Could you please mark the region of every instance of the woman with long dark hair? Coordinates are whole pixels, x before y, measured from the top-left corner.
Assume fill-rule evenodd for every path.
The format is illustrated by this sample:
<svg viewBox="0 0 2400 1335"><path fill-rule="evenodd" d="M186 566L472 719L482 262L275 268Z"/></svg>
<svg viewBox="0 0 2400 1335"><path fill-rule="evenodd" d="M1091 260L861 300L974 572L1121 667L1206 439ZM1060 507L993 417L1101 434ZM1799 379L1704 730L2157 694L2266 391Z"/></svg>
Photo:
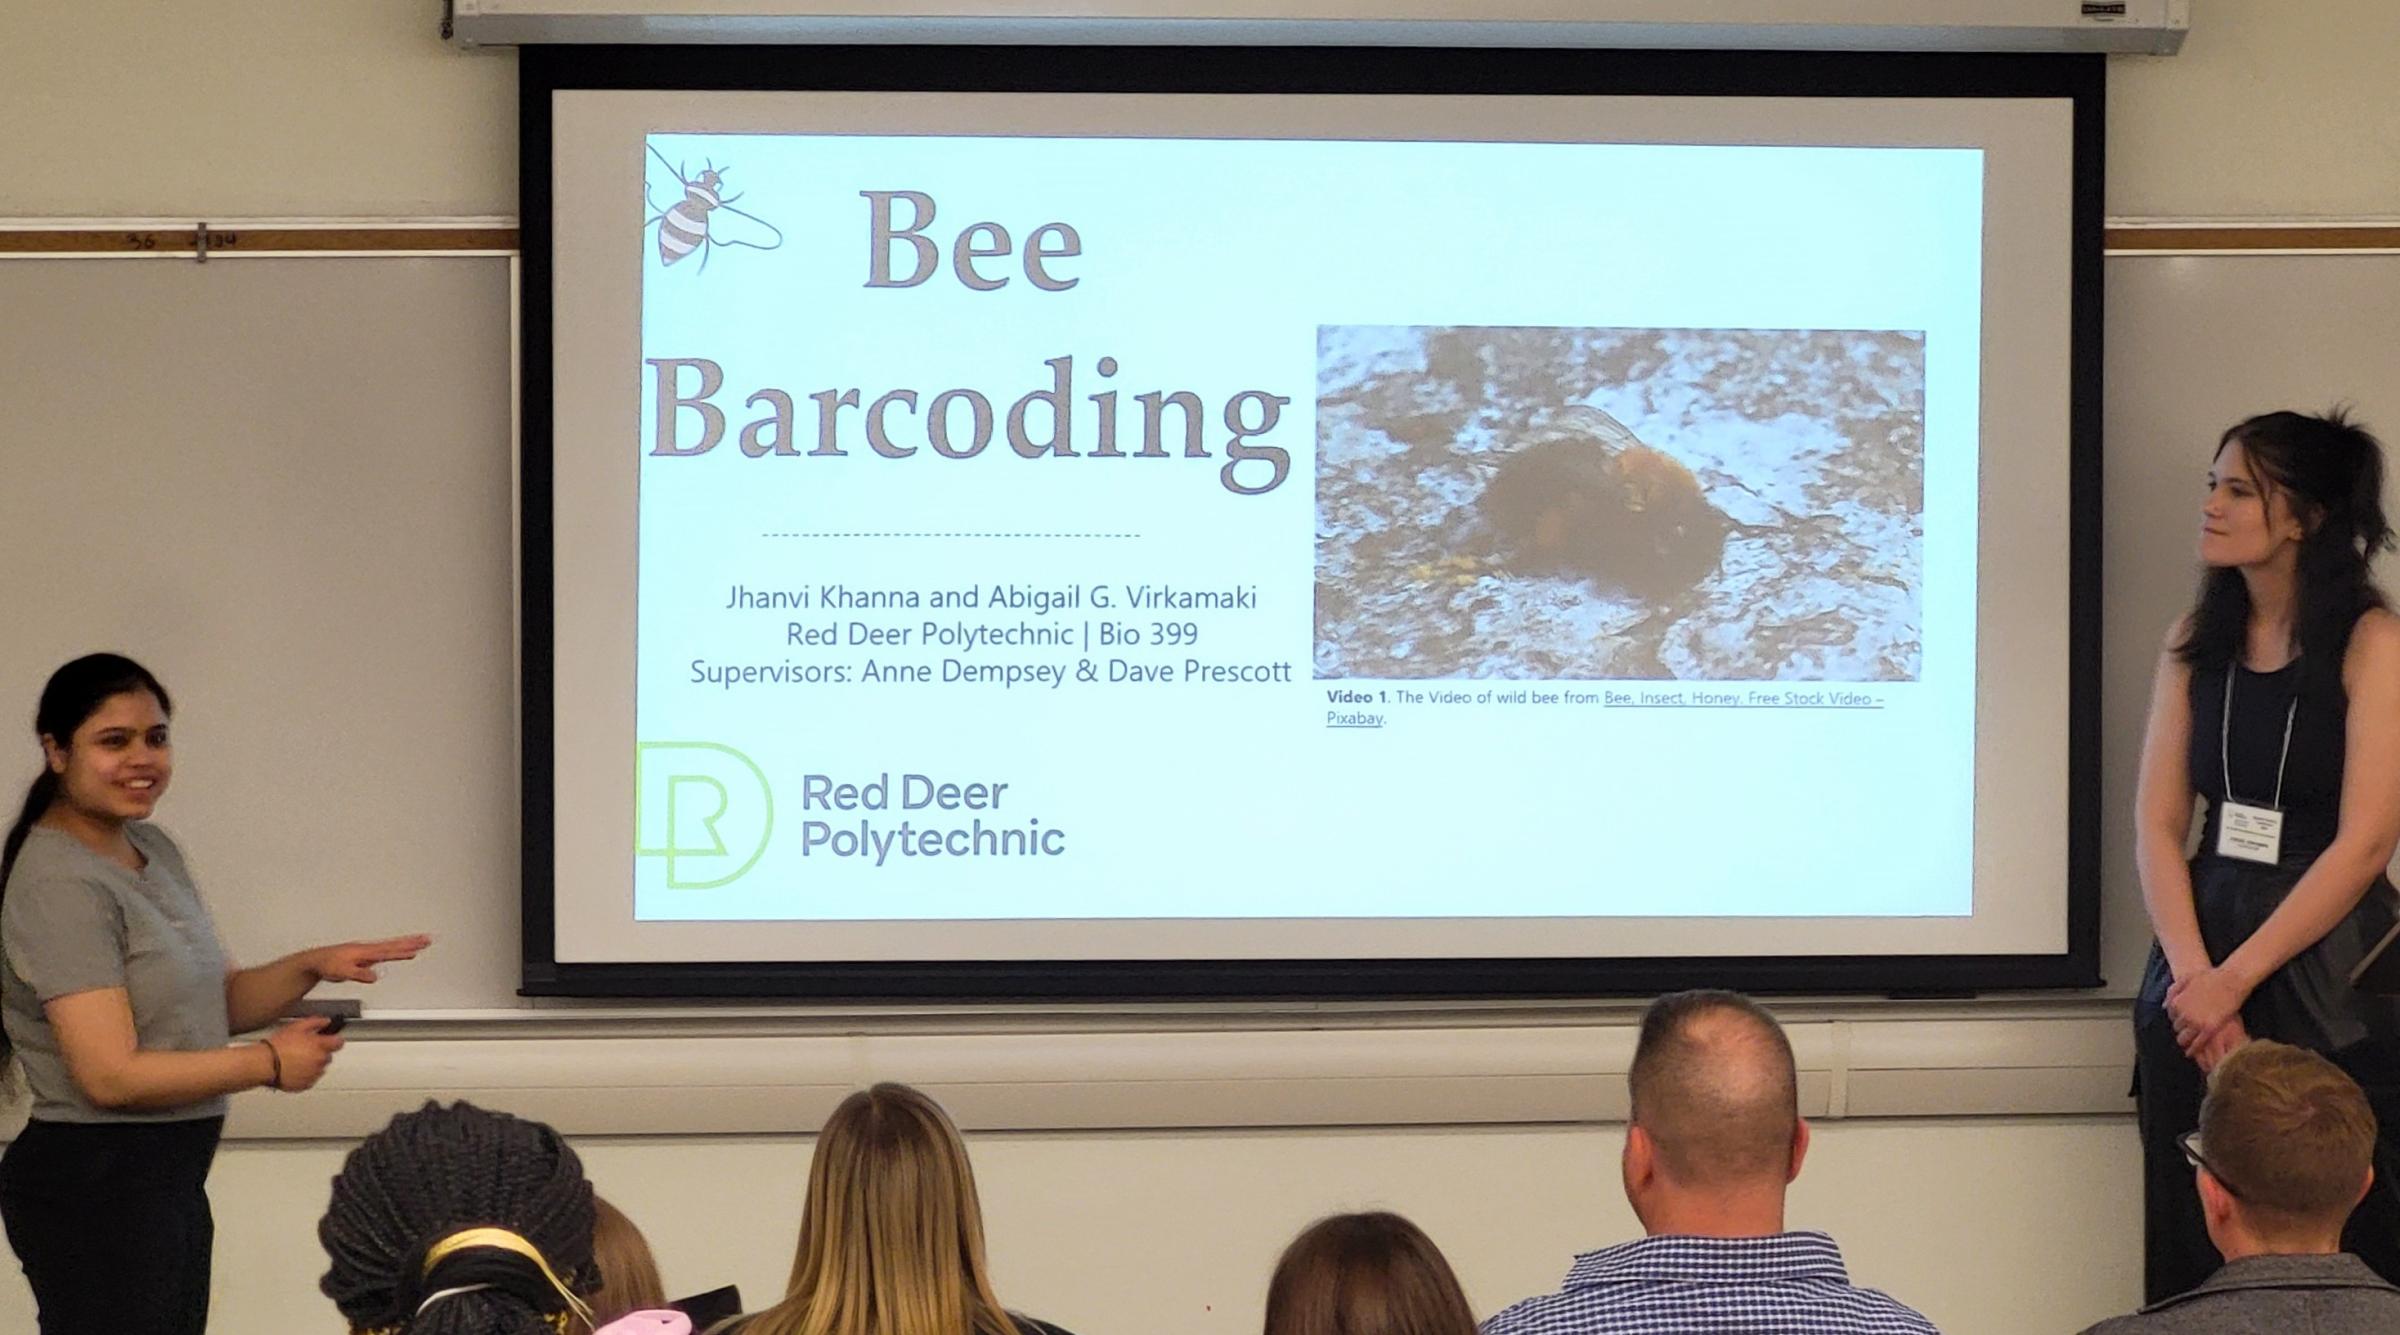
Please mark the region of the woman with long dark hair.
<svg viewBox="0 0 2400 1335"><path fill-rule="evenodd" d="M2192 1288L2219 1264L2177 1138L2195 1128L2207 1071L2248 1037L2269 1038L2312 1049L2340 1063L2367 1091L2382 1124L2376 1185L2353 1218L2345 1244L2391 1280L2400 1278L2400 1001L2355 988L2349 973L2395 923L2395 890L2384 874L2400 841L2400 626L2371 577L2369 561L2392 543L2381 500L2384 464L2377 440L2338 411L2321 417L2281 411L2247 419L2223 433L2212 459L2198 545L2205 571L2196 605L2170 630L2156 670L2137 799L2137 865L2155 938L2135 1010L2139 1122L2145 1153L2146 1287L2150 1301ZM2185 860L2195 795L2207 811L2196 854Z"/></svg>
<svg viewBox="0 0 2400 1335"><path fill-rule="evenodd" d="M230 1035L266 1027L319 981L374 981L376 963L412 957L427 943L423 936L322 947L249 969L231 967L174 841L148 820L172 775L168 692L142 665L110 653L68 662L46 684L34 720L44 765L0 847L0 1058L15 1057L32 1098L32 1119L0 1159L0 1218L36 1298L42 1335L202 1332L208 1305L213 1223L204 1189L229 1094L258 1087L302 1091L316 1083L342 1041L317 1020L291 1021L256 1042L230 1046Z"/></svg>
<svg viewBox="0 0 2400 1335"><path fill-rule="evenodd" d="M906 1085L883 1083L850 1095L828 1119L815 1144L793 1268L785 1297L771 1308L714 1328L743 1335L1067 1335L1057 1327L1006 1311L996 1296L986 1267L981 1208L965 1146L946 1113L929 1097Z"/></svg>

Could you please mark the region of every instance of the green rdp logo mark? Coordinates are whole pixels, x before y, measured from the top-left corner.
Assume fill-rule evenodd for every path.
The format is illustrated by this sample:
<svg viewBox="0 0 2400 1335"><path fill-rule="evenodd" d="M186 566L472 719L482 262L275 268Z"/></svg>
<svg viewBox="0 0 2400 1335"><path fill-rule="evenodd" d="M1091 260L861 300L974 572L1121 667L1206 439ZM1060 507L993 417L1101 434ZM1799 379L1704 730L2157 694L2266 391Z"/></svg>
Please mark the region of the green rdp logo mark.
<svg viewBox="0 0 2400 1335"><path fill-rule="evenodd" d="M636 748L636 856L664 858L668 889L699 890L725 886L748 874L766 850L773 826L773 798L766 776L754 762L734 748L710 742L639 742Z"/></svg>

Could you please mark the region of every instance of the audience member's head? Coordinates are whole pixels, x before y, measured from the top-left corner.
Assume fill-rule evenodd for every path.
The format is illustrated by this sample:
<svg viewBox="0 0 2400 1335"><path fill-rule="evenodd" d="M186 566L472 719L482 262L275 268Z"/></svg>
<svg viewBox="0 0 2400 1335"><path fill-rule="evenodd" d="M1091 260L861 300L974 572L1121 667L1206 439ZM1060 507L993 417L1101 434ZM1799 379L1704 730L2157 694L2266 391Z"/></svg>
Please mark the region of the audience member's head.
<svg viewBox="0 0 2400 1335"><path fill-rule="evenodd" d="M2370 1185L2378 1123L2360 1087L2336 1065L2313 1052L2261 1039L2236 1049L2212 1073L2200 1116L2197 1144L2189 1147L2197 1163L2196 1180L2211 1237L2227 1260L2262 1254L2337 1252L2344 1224Z"/></svg>
<svg viewBox="0 0 2400 1335"><path fill-rule="evenodd" d="M949 1118L931 1098L903 1084L883 1083L851 1095L833 1112L816 1141L794 1263L784 1300L741 1324L742 1335L1019 1335L991 1288L986 1262L981 1211L965 1146Z"/></svg>
<svg viewBox="0 0 2400 1335"><path fill-rule="evenodd" d="M1729 991L1695 990L1660 997L1645 1012L1629 1079L1632 1108L1622 1165L1628 1198L1648 1232L1742 1236L1781 1232L1784 1189L1799 1171L1807 1143L1807 1127L1798 1116L1796 1069L1790 1044L1775 1019L1751 1000Z"/></svg>
<svg viewBox="0 0 2400 1335"><path fill-rule="evenodd" d="M636 1310L666 1308L667 1300L660 1271L645 1237L624 1213L604 1198L594 1197L595 1221L592 1249L598 1284L589 1301L595 1322L606 1323Z"/></svg>
<svg viewBox="0 0 2400 1335"><path fill-rule="evenodd" d="M1395 1213L1379 1212L1330 1216L1302 1231L1284 1252L1269 1284L1264 1335L1476 1335L1476 1322L1449 1264L1428 1237L1411 1222Z"/></svg>
<svg viewBox="0 0 2400 1335"><path fill-rule="evenodd" d="M351 1152L336 1178L318 1235L332 1263L320 1284L355 1331L435 1335L549 1335L567 1330L570 1315L588 1320L579 1294L592 1288L593 1195L576 1155L550 1127L461 1103L401 1114Z"/></svg>

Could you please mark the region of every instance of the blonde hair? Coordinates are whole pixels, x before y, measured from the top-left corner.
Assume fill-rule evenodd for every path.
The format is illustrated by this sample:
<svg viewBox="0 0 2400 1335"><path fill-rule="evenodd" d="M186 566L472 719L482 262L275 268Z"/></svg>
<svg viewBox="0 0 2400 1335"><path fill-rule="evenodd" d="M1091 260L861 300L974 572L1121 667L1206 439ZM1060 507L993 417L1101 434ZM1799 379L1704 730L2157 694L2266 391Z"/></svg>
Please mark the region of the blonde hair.
<svg viewBox="0 0 2400 1335"><path fill-rule="evenodd" d="M826 1122L815 1145L797 1249L784 1300L736 1326L745 1335L1021 1335L995 1296L988 1275L979 1202L966 1150L952 1122L935 1101L905 1084L881 1083L847 1097Z"/></svg>
<svg viewBox="0 0 2400 1335"><path fill-rule="evenodd" d="M2339 1228L2358 1200L2373 1160L2379 1126L2368 1100L2356 1082L2332 1062L2313 1052L2269 1040L2253 1040L2236 1049L2213 1071L2199 1118L2201 1150L2211 1173L2240 1201L2253 1227L2269 1237L2282 1238L2328 1226Z"/></svg>
<svg viewBox="0 0 2400 1335"><path fill-rule="evenodd" d="M633 1311L664 1308L667 1304L663 1281L653 1254L642 1233L625 1214L607 1200L594 1195L593 1259L600 1286L590 1297L595 1325L603 1325Z"/></svg>

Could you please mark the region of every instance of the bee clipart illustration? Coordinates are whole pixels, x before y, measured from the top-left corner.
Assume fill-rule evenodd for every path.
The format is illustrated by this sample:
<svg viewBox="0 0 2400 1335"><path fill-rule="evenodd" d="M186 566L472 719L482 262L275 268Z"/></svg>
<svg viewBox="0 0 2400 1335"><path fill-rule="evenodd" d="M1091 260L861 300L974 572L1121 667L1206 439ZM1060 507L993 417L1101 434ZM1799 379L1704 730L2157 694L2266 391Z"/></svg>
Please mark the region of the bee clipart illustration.
<svg viewBox="0 0 2400 1335"><path fill-rule="evenodd" d="M669 160L653 145L647 149L655 164L645 182L645 201L649 211L644 228L657 227L657 252L662 265L670 267L698 252L704 271L711 251L723 245L773 251L785 240L780 230L756 215L732 206L742 195L725 193L724 169L707 162L696 176ZM662 193L674 199L662 208L657 199Z"/></svg>

